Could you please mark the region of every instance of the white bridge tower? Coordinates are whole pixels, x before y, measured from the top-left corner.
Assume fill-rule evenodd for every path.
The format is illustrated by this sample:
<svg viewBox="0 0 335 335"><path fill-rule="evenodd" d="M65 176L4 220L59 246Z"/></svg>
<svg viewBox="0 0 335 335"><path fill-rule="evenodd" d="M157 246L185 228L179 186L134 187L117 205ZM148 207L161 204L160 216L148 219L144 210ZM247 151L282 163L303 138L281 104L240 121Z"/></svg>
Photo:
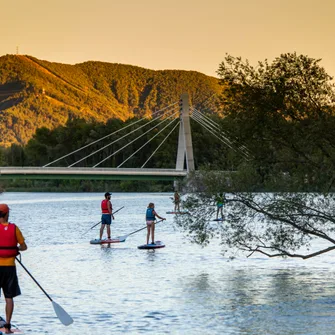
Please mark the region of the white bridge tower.
<svg viewBox="0 0 335 335"><path fill-rule="evenodd" d="M184 168L185 158L186 160L186 166L187 172L195 171L193 152L192 140L190 123L189 110L189 97L187 93L181 94L180 107L180 125L179 132L178 147L176 165L176 170L183 170Z"/></svg>

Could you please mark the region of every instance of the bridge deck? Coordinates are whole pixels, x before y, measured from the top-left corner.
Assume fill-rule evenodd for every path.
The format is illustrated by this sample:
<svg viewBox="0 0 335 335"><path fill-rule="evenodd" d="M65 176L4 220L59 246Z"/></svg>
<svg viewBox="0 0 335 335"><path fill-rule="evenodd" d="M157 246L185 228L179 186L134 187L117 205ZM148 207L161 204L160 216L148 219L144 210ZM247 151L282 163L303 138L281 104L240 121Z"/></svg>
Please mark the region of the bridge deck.
<svg viewBox="0 0 335 335"><path fill-rule="evenodd" d="M148 179L155 180L173 180L186 177L187 173L187 170L163 169L139 169L117 168L78 168L70 167L72 168L63 167L65 168L55 167L0 167L0 179L79 179L102 180L123 180L121 179L134 180Z"/></svg>

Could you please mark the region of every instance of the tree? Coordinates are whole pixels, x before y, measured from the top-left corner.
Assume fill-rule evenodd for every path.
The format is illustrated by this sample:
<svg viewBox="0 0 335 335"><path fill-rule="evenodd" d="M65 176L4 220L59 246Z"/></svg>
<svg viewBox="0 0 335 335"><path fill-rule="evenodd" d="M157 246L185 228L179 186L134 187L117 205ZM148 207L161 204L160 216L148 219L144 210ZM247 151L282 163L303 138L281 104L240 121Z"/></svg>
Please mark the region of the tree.
<svg viewBox="0 0 335 335"><path fill-rule="evenodd" d="M333 184L334 176L335 138L331 135L335 125L334 111L335 97L334 85L331 78L319 64L317 60L293 53L282 55L274 60L272 64L266 62L259 62L256 68L238 58L227 56L225 62L221 63L218 73L221 78L221 83L226 86L225 92L221 99L223 112L230 121L230 128L241 141L247 144L254 155L254 164L258 165L257 170L265 188L269 183L273 189L274 179L278 179L279 173L290 173L291 178L295 181L295 191L298 187L304 191L329 191ZM308 183L303 183L307 176Z"/></svg>
<svg viewBox="0 0 335 335"><path fill-rule="evenodd" d="M191 215L176 218L177 224L185 230L194 242L204 245L208 244L212 238L219 237L226 251L233 247L251 254L260 253L270 257L281 256L307 259L335 249L335 239L332 235L335 231L334 194L328 192L334 189L335 147L335 140L332 135L335 129L334 107L335 99L334 85L324 69L319 66L319 61L293 53L281 55L270 64L266 61L258 63L256 68L238 58L227 56L217 72L226 88L221 98L223 112L230 126L230 132L241 141L247 144L253 155L253 159L242 163L236 172L229 175L217 172L207 171L190 177L189 183L197 192L189 196L183 204ZM215 224L211 220L216 209L213 207L215 195L223 191L229 192L225 204L225 219L223 223ZM317 244L317 239L327 243ZM272 193L262 193L258 191L271 191Z"/></svg>
<svg viewBox="0 0 335 335"><path fill-rule="evenodd" d="M182 205L190 214L186 216L179 216L175 222L186 232L193 242L205 246L214 238L219 238L223 246L224 252L237 249L246 252L250 256L255 253L261 253L269 257L293 257L307 259L335 249L335 239L333 235L335 231L335 198L333 194L310 193L297 192L293 193L286 193L230 192L225 194L224 209L224 219L221 223L212 221L216 214L215 199L216 194L228 189L226 179L214 172L207 171L204 175L191 176L193 186L204 191L196 192L188 196ZM238 175L232 179L239 179Z"/></svg>

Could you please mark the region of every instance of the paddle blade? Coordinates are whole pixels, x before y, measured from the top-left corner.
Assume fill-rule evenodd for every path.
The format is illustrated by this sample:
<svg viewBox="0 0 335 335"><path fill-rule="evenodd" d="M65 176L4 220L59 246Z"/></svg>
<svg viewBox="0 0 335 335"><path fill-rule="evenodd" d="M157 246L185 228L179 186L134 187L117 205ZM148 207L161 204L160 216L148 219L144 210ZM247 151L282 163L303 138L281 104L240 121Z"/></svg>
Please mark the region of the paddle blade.
<svg viewBox="0 0 335 335"><path fill-rule="evenodd" d="M67 326L73 323L73 320L71 316L59 305L56 302L52 301L53 307L57 316L62 323L66 326Z"/></svg>

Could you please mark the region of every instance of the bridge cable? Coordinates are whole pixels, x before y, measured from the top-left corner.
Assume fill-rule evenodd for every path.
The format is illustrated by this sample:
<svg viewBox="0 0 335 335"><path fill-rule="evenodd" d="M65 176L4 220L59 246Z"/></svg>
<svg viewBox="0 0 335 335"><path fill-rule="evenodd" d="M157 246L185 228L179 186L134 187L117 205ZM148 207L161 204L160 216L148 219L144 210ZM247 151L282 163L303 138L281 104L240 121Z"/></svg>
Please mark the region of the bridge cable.
<svg viewBox="0 0 335 335"><path fill-rule="evenodd" d="M231 144L232 144L232 141L228 138L227 137L222 135L222 133L224 134L220 128L218 124L214 123L214 120L212 123L212 120L201 113L197 110L195 108L192 115L200 120L210 128L213 130L214 129L219 132L221 137L225 138L225 140Z"/></svg>
<svg viewBox="0 0 335 335"><path fill-rule="evenodd" d="M231 149L237 153L239 153L243 155L248 159L249 157L247 154L242 151L239 151L233 147L230 143L232 143L227 139L224 137L223 138L218 135L212 131L212 128L202 121L198 116L194 115L192 115L191 118L198 123L204 127L208 131L217 138ZM228 140L228 144L227 141L227 140Z"/></svg>
<svg viewBox="0 0 335 335"><path fill-rule="evenodd" d="M75 165L96 153L101 151L113 144L117 142L135 132L146 126L151 123L161 118L163 116L159 116L153 119L141 126L124 135L110 143L84 157L68 166L69 167L71 167ZM114 133L125 129L129 126L125 126L127 127L122 128L115 132ZM140 120L143 121L143 119ZM171 111L173 111L172 109Z"/></svg>
<svg viewBox="0 0 335 335"><path fill-rule="evenodd" d="M194 108L193 107L193 112L199 114L202 118L206 119L207 122L211 124L216 128L219 130L220 130L220 128L219 124L214 121L209 117L203 113L198 110Z"/></svg>
<svg viewBox="0 0 335 335"><path fill-rule="evenodd" d="M178 121L176 125L174 127L165 138L156 149L152 154L141 167L142 169L146 164L153 156L163 144L166 140L172 133L180 123L180 122L179 118Z"/></svg>
<svg viewBox="0 0 335 335"><path fill-rule="evenodd" d="M195 108L193 109L205 118L211 123L216 126L216 128L220 130L220 132L222 132L226 136L230 135L228 131L228 134L227 135L227 131L222 131L222 130L219 124L213 120L203 113L198 110L196 110ZM242 144L240 144L243 149L250 155L252 155L251 151L244 145ZM237 142L240 140L236 137L235 136L235 141ZM233 143L234 141L229 140Z"/></svg>
<svg viewBox="0 0 335 335"><path fill-rule="evenodd" d="M100 141L117 133L121 131L144 120L142 117L140 120L135 121L124 127L101 138L92 142L65 155L43 166L44 167L46 167L58 161L82 150ZM168 109L168 108L177 104L179 103L177 102L176 102L164 107L164 108L153 113L152 112L152 116L164 110Z"/></svg>
<svg viewBox="0 0 335 335"><path fill-rule="evenodd" d="M220 131L220 135L224 137L233 145L233 143L237 143L228 138L226 132L222 131L222 130L219 125L219 124L214 121L207 116L196 109L194 107L194 112L196 112L199 117L205 119L219 131ZM251 156L252 156L251 152L250 151L245 145L241 144L239 144L238 149L243 152L245 152L246 155ZM224 135L224 136L222 135L223 133ZM238 141L238 139L235 140Z"/></svg>
<svg viewBox="0 0 335 335"><path fill-rule="evenodd" d="M145 132L143 133L135 139L128 143L126 145L114 152L110 155L105 158L93 166L93 168L97 167L99 165L103 162L105 161L116 154L117 153L137 140L149 132L153 129L160 125L161 123L165 122L170 118L178 114L179 113L179 109L178 111L166 118L156 125L155 125L151 128ZM146 125L149 124L148 122Z"/></svg>
<svg viewBox="0 0 335 335"><path fill-rule="evenodd" d="M194 108L193 107L194 112L198 114L199 116L200 117L204 119L209 123L215 128L226 136L227 136L225 132L223 131L222 130L219 124L203 113L198 110ZM230 138L229 141L231 141Z"/></svg>
<svg viewBox="0 0 335 335"><path fill-rule="evenodd" d="M218 134L214 132L212 127L204 122L198 115L194 114L190 117L195 121L202 126L221 141L232 149L234 149L233 148L230 141L228 139L228 142L225 138L221 138Z"/></svg>
<svg viewBox="0 0 335 335"><path fill-rule="evenodd" d="M118 168L120 167L133 156L144 147L150 142L163 131L168 127L175 121L179 119L175 118L157 133L152 137L144 144L132 154L125 160L120 164L116 167Z"/></svg>
<svg viewBox="0 0 335 335"><path fill-rule="evenodd" d="M220 133L218 136L217 132L213 132L213 127L212 127L204 122L198 115L195 114L190 117L197 122L205 128L212 134L216 137L222 142L237 153L239 153L246 157L246 158L250 158L250 156L242 150L240 148L236 148L234 147L232 142L227 138L223 136Z"/></svg>

